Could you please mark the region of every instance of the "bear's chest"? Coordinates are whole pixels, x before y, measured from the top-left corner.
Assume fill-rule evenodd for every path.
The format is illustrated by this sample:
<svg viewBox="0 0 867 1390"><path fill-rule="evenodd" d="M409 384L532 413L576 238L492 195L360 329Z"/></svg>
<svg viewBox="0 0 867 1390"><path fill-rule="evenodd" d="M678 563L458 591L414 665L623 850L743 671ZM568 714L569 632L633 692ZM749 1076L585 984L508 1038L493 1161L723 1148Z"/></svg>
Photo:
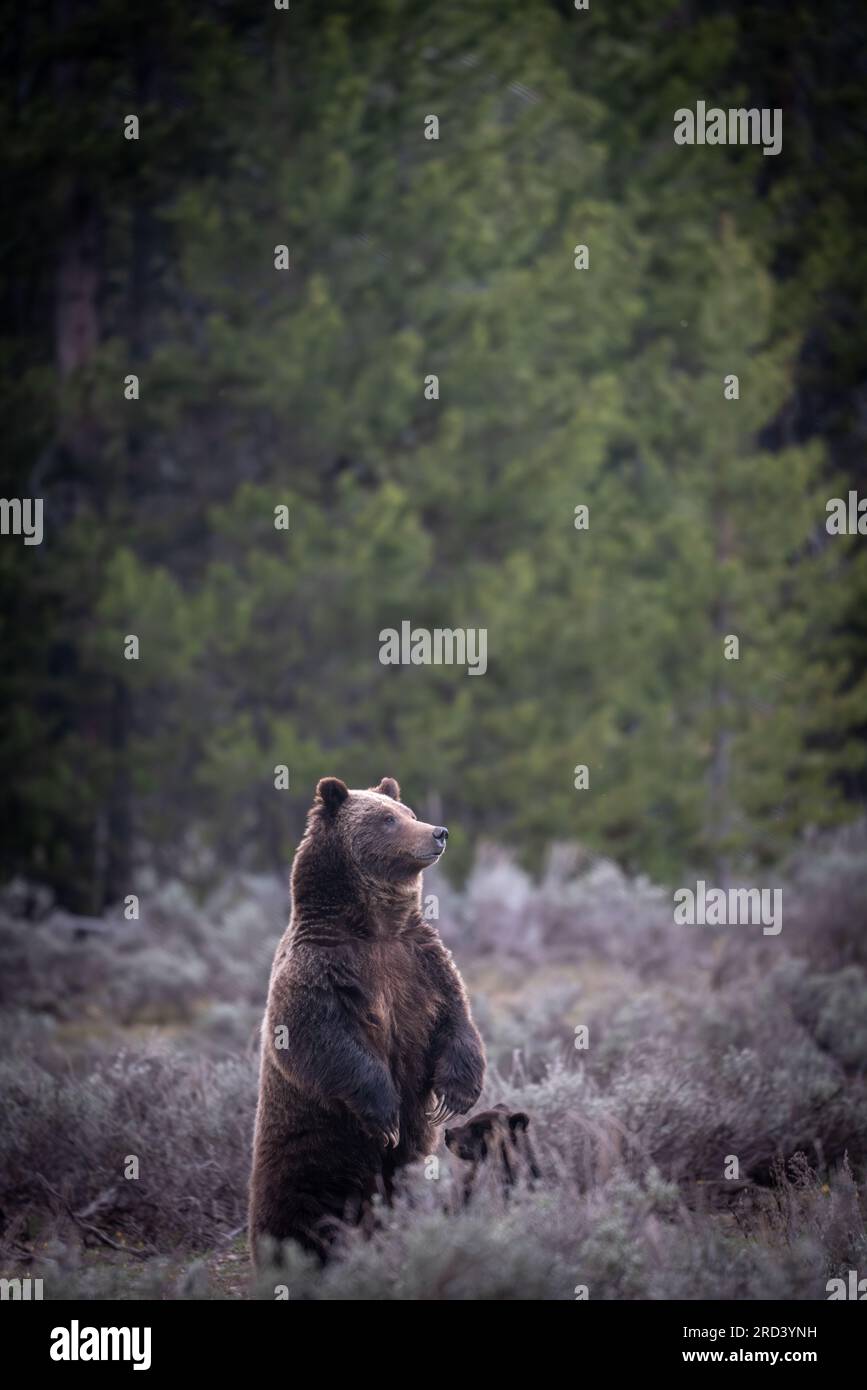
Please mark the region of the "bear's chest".
<svg viewBox="0 0 867 1390"><path fill-rule="evenodd" d="M394 1067L401 1071L424 1058L433 1030L436 1013L436 1004L415 952L400 941L377 942L371 947L365 999L364 1022L371 1046Z"/></svg>

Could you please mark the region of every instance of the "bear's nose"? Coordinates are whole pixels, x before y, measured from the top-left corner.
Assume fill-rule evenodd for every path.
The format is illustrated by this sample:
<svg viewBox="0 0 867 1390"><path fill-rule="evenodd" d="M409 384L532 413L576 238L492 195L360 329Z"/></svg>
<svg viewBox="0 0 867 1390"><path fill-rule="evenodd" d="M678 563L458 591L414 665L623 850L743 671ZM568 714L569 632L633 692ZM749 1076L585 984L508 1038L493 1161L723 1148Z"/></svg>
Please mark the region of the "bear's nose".
<svg viewBox="0 0 867 1390"><path fill-rule="evenodd" d="M448 838L448 828L441 826L433 828L432 834L435 841L442 847L444 847Z"/></svg>

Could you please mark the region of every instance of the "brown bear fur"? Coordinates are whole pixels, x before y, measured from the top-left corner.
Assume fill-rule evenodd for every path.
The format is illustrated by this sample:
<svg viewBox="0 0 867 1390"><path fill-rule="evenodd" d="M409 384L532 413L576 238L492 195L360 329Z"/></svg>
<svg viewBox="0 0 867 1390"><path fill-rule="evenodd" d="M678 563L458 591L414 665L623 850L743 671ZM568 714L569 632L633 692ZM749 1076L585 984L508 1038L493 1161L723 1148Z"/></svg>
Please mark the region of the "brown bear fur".
<svg viewBox="0 0 867 1390"><path fill-rule="evenodd" d="M463 1124L446 1129L445 1142L450 1151L470 1165L463 1179L463 1203L468 1203L483 1172L491 1173L504 1196L521 1175L530 1185L541 1176L528 1134L529 1116L523 1112L512 1112L502 1102L492 1109L469 1117Z"/></svg>
<svg viewBox="0 0 867 1390"><path fill-rule="evenodd" d="M360 1220L377 1190L389 1199L396 1170L433 1150L437 1124L471 1109L481 1091L485 1066L484 1046L471 1018L466 992L451 956L421 911L421 869L441 857L447 832L421 822L401 801L398 783L387 777L374 789L349 791L338 778L323 778L292 866L292 919L276 950L262 1030L260 1078L250 1195L249 1236L254 1262L263 1236L279 1242L292 1238L324 1260L339 1222Z"/></svg>

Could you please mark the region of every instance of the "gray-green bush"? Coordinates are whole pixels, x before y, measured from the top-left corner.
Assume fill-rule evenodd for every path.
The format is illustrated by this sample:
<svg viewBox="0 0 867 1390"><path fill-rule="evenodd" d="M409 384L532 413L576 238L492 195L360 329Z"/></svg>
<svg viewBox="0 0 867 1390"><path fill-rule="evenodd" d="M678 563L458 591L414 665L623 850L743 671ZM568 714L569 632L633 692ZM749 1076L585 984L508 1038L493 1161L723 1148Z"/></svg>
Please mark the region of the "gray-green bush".
<svg viewBox="0 0 867 1390"><path fill-rule="evenodd" d="M861 866L850 830L843 845L821 841L792 865L785 881L785 921L780 937L674 927L670 893L561 847L538 883L493 849L482 855L465 890L438 882L441 927L466 977L491 1061L483 1103L506 1102L529 1113L543 1180L504 1203L496 1185L482 1183L468 1209L461 1208L459 1161L441 1150L439 1179L413 1169L394 1209L380 1209L372 1240L347 1231L340 1256L323 1275L297 1251L287 1252L292 1298L565 1299L586 1283L593 1298L817 1298L831 1275L865 1263L863 1180L867 1163L867 977L855 943ZM0 1262L11 1271L33 1266L50 1276L48 1297L230 1297L246 1284L224 1278L223 1253L241 1271L250 1137L256 1095L257 1037L270 960L288 908L279 882L239 875L199 902L182 884L147 885L140 921L78 922L54 911L46 895L17 885L0 899L0 966L4 996L0 1074ZM273 1297L273 1270L252 1292ZM575 1046L578 1025L587 1028L587 1047ZM131 1156L139 1162L138 1178L125 1177Z"/></svg>

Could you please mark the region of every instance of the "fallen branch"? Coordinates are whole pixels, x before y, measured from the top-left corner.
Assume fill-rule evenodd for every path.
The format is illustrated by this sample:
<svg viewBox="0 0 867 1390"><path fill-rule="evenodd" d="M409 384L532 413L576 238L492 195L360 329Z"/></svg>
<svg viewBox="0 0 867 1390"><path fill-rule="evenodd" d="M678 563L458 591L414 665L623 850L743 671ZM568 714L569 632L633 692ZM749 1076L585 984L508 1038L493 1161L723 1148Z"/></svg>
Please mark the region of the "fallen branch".
<svg viewBox="0 0 867 1390"><path fill-rule="evenodd" d="M66 1198L47 1181L42 1174L37 1172L35 1176L42 1182L45 1187L63 1206L74 1223L81 1229L91 1234L104 1244L115 1251L133 1256L137 1258L146 1259L159 1253L154 1246L141 1249L125 1246L114 1241L98 1228L75 1213Z"/></svg>

